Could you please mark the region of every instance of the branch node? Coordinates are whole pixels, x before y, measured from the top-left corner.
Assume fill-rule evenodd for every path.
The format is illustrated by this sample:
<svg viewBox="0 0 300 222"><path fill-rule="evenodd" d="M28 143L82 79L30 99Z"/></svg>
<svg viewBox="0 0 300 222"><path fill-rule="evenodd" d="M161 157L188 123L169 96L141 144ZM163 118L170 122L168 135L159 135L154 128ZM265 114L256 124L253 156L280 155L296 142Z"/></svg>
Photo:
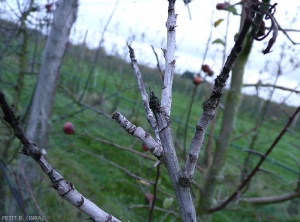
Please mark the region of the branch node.
<svg viewBox="0 0 300 222"><path fill-rule="evenodd" d="M78 203L77 208L81 207L84 203L84 199L81 195L81 200L76 202Z"/></svg>
<svg viewBox="0 0 300 222"><path fill-rule="evenodd" d="M161 111L161 105L159 100L151 89L150 90L150 98L149 105L151 110L155 113L160 113Z"/></svg>

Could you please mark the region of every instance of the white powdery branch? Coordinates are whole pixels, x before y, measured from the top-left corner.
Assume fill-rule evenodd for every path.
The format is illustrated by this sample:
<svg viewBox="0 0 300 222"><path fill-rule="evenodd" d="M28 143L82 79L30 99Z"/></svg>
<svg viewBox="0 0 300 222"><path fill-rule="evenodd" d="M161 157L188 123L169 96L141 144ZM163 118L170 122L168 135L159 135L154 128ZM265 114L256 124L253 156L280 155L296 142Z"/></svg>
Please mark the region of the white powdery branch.
<svg viewBox="0 0 300 222"><path fill-rule="evenodd" d="M166 23L167 31L167 49L162 51L164 51L165 63L165 68L164 81L163 85L162 90L161 104L166 114L170 116L172 100L172 89L173 79L175 64L175 52L176 30L175 32L177 15L175 13L175 0L169 0L168 14L168 18Z"/></svg>
<svg viewBox="0 0 300 222"><path fill-rule="evenodd" d="M119 222L119 220L107 213L101 209L91 201L83 196L76 190L74 185L70 182L68 182L56 171L51 166L42 156L39 160L40 161L37 161L46 174L48 175L52 182L53 186L53 188L57 190L58 194L64 199L69 202L87 215L94 221L99 222L110 221L115 222Z"/></svg>
<svg viewBox="0 0 300 222"><path fill-rule="evenodd" d="M129 50L132 68L136 77L138 85L138 89L141 95L142 101L143 101L143 105L146 115L146 117L152 128L155 133L156 137L158 143L161 144L158 132L156 119L155 119L151 110L149 106L148 100L148 96L144 83L142 79L142 75L138 67L133 48L128 44L127 43Z"/></svg>
<svg viewBox="0 0 300 222"><path fill-rule="evenodd" d="M158 158L160 158L164 153L164 151L161 145L153 139L153 137L143 129L140 127L138 127L133 124L124 117L119 111L115 111L112 116L112 118L118 122L128 133L134 136L139 139L148 147L152 154Z"/></svg>
<svg viewBox="0 0 300 222"><path fill-rule="evenodd" d="M192 199L190 193L190 179L186 180L185 178L181 177L180 169L175 149L174 144L172 140L172 132L170 126L170 121L168 116L165 112L158 99L152 90L150 93L150 106L156 118L158 125L159 135L161 139L161 142L165 152L163 157L159 160L164 163L166 167L172 183L175 192L179 210L181 217L182 221L189 222L196 222L196 215L195 210Z"/></svg>
<svg viewBox="0 0 300 222"><path fill-rule="evenodd" d="M190 150L185 166L184 170L187 177L191 179L193 178L195 166L197 161L200 150L203 144L204 140L205 133L210 122L214 118L216 110L214 109L205 109L198 122L196 128L194 135L194 137L190 145Z"/></svg>

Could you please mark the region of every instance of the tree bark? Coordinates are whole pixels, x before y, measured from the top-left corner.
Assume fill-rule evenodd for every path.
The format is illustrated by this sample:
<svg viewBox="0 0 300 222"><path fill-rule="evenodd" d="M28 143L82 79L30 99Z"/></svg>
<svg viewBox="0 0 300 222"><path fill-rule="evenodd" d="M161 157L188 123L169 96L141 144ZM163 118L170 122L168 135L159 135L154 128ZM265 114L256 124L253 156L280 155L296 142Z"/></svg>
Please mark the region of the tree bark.
<svg viewBox="0 0 300 222"><path fill-rule="evenodd" d="M72 26L76 18L78 9L78 0L59 0L56 4L56 10L54 11L53 22L42 57L42 61L34 94L26 133L29 139L37 144L38 147L42 148L46 147L48 126L48 120L51 116L53 103L59 77L59 72L62 61L68 42L68 37ZM33 160L24 156L20 156L20 164L24 171L26 178L30 183L32 188L37 180L37 169ZM14 204L12 199L12 205L10 209L10 215L18 215L16 212L17 205ZM26 195L27 192L25 187L21 187L23 197L26 201L31 197ZM22 176L19 179L21 185L25 183L22 182Z"/></svg>
<svg viewBox="0 0 300 222"><path fill-rule="evenodd" d="M253 41L248 33L244 48L240 55L237 59L232 69L232 74L230 87L229 92L226 99L225 108L223 112L222 122L220 134L217 140L216 145L216 149L212 164L208 171L208 174L206 179L204 185L201 195L199 206L197 210L197 214L205 220L209 217L208 212L209 208L213 206L216 202L214 198L218 183L222 182L223 178L222 174L224 170L226 159L227 148L229 144L231 137L235 130L235 125L236 117L240 100L243 81L244 69L248 59L251 49ZM243 23L243 15L241 18L241 23Z"/></svg>
<svg viewBox="0 0 300 222"><path fill-rule="evenodd" d="M53 24L49 35L46 44L43 54L42 62L36 87L33 98L33 100L26 132L29 138L34 141L40 147L44 147L47 140L46 136L48 128L47 120L51 115L55 92L56 92L57 83L59 76L59 71L68 42L68 37L72 26L76 18L78 5L78 0L72 0L62 1L63 0L57 2L57 8L54 13Z"/></svg>

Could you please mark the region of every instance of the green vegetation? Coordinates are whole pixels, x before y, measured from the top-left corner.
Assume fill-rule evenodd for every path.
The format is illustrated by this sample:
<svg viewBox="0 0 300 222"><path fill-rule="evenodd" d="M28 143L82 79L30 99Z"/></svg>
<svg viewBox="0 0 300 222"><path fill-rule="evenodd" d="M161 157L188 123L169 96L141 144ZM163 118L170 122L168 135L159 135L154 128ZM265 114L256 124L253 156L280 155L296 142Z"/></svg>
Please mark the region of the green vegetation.
<svg viewBox="0 0 300 222"><path fill-rule="evenodd" d="M102 111L110 115L117 109L130 121L152 133L144 116L142 104L131 67L118 56L109 56L100 48L100 55L93 73L90 72L96 50L89 50L83 45L70 46L65 57L61 70L58 90L55 99L52 118L48 121L51 126L49 133L48 150L46 158L64 177L67 181L71 181L79 192L94 202L104 210L123 221L146 221L149 209L145 203L144 193L153 191L152 187L131 177L108 162L82 151L86 150L116 163L133 173L148 180L154 181L156 173L155 169L150 170L154 162L118 148L112 145L97 141L91 137L109 141L142 152L142 144L126 132L112 120L78 103L79 98L86 105ZM286 134L261 168L277 175L277 177L260 171L254 178L245 196L252 197L278 195L292 191L296 188L296 184L292 182L297 180L299 168L290 156L299 157L299 150L290 144L298 144L300 128L299 123L293 131ZM216 213L213 217L213 221L299 221L299 210L291 210L297 202L290 201L281 204L258 207L239 207L235 202L231 204L230 208ZM40 185L34 189L38 203L49 221L84 221L87 217L56 194L55 190L50 186L48 178L41 173ZM239 167L246 157L252 134L248 135L232 142L229 151L225 175L221 182L221 199L225 198L232 193L241 181L241 173ZM171 117L174 136L182 146L184 128L187 110L193 88L192 80L176 75L174 81L173 103ZM275 109L271 117L267 119L261 127L256 149L263 153L271 144L283 127L288 118L281 110L276 108L278 104L270 103L267 113ZM4 91L9 102L13 101L14 89L12 85L16 84L18 69L17 53L13 52L1 59L0 80L0 89ZM245 96L236 121L236 131L232 138L238 137L255 126L255 111L261 99L249 96ZM26 113L37 77L38 61L35 68L30 71L30 61L34 53L31 49L28 53L28 71L25 76L19 107L19 113L26 123ZM187 144L192 139L196 123L202 111L202 105L209 94L210 88L208 83L203 83L198 87L196 99L192 109L187 138ZM160 96L161 76L157 70L140 66L144 81L156 94ZM156 206L162 208L164 199L169 196L165 194L174 195L166 170L162 167ZM154 221L173 221L176 217L172 214L155 210L154 215ZM62 127L67 120L74 124L76 133L72 135L63 134ZM16 139L8 151L8 160L20 147ZM214 138L218 136L222 111L219 111ZM252 155L250 167L254 167L259 160L258 156ZM200 172L196 172L195 181L199 184L203 176ZM200 153L199 164L200 166L206 143ZM195 198L199 198L197 188L193 186ZM10 167L15 168L18 162L11 162ZM1 132L6 126L1 121L0 126ZM285 106L286 110L290 112L295 108ZM28 48L34 48L34 43L30 42ZM180 157L180 147L175 144ZM170 209L176 211L176 203ZM7 211L9 204L8 200L5 207ZM43 37L39 37L39 42L43 42ZM11 195L7 187L7 195ZM38 33L29 33L34 36ZM42 43L38 51L43 47ZM5 136L1 133L0 138Z"/></svg>

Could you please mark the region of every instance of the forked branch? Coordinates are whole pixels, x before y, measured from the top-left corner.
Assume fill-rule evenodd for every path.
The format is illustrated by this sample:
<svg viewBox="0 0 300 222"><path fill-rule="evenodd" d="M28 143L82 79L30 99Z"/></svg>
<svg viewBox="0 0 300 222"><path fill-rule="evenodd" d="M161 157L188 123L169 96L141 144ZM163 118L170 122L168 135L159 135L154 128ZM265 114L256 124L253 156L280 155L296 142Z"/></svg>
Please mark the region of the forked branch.
<svg viewBox="0 0 300 222"><path fill-rule="evenodd" d="M139 92L140 92L143 103L144 108L146 115L146 117L152 128L155 133L157 141L160 145L160 140L158 135L156 119L155 119L151 110L150 109L148 102L148 95L146 91L145 86L143 82L141 73L138 67L133 48L127 43L127 47L128 45L130 55L131 63L133 69L137 80Z"/></svg>
<svg viewBox="0 0 300 222"><path fill-rule="evenodd" d="M187 159L182 179L187 180L192 180L196 163L199 153L204 141L204 136L207 129L209 123L213 119L221 97L222 95L222 90L226 84L229 77L229 73L240 52L242 51L243 47L243 43L246 36L252 24L252 15L251 17L250 12L256 5L251 5L252 8L246 8L248 14L246 18L242 29L238 37L235 42L235 44L225 63L225 64L219 76L215 80L213 91L209 98L205 103L203 107L203 112L201 116L198 121L194 135L193 139L190 146L190 152Z"/></svg>

